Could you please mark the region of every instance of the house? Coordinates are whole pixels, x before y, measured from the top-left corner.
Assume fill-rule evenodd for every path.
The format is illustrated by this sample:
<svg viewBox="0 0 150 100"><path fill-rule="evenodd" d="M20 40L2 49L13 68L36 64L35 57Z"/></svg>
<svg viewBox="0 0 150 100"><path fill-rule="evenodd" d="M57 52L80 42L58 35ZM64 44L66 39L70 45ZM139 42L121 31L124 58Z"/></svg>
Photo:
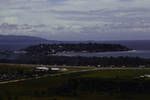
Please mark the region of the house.
<svg viewBox="0 0 150 100"><path fill-rule="evenodd" d="M98 68L102 67L100 66L102 65L97 65Z"/></svg>
<svg viewBox="0 0 150 100"><path fill-rule="evenodd" d="M126 68L126 66L122 66L122 68Z"/></svg>
<svg viewBox="0 0 150 100"><path fill-rule="evenodd" d="M51 68L51 71L67 71L69 69L64 68L60 68L54 67L56 68Z"/></svg>
<svg viewBox="0 0 150 100"><path fill-rule="evenodd" d="M66 68L62 68L61 71L68 71L68 69Z"/></svg>
<svg viewBox="0 0 150 100"><path fill-rule="evenodd" d="M150 78L150 75L143 75L141 76L139 77L141 78Z"/></svg>
<svg viewBox="0 0 150 100"><path fill-rule="evenodd" d="M60 71L62 69L58 68L51 68L51 71Z"/></svg>
<svg viewBox="0 0 150 100"><path fill-rule="evenodd" d="M28 52L24 51L15 51L12 53L17 54L26 54Z"/></svg>
<svg viewBox="0 0 150 100"><path fill-rule="evenodd" d="M49 68L47 67L36 67L36 71L49 71Z"/></svg>
<svg viewBox="0 0 150 100"><path fill-rule="evenodd" d="M144 65L140 65L139 68L145 68L145 66Z"/></svg>

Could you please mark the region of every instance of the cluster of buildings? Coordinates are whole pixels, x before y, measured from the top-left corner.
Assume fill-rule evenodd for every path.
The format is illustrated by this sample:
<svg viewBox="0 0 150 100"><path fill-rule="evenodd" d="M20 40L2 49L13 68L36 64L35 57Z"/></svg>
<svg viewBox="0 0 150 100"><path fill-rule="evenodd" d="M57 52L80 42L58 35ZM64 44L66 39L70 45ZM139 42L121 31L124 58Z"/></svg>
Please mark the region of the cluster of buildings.
<svg viewBox="0 0 150 100"><path fill-rule="evenodd" d="M137 68L146 68L148 66L144 65L141 65L137 66ZM116 68L117 66L115 65L110 65L107 67L112 68ZM124 66L126 65L122 66L118 66L119 68L129 68L129 66ZM95 67L100 68L104 68L106 66L98 65ZM90 66L90 65L89 64L89 66Z"/></svg>
<svg viewBox="0 0 150 100"><path fill-rule="evenodd" d="M36 67L35 70L38 71L67 71L69 69L65 68L53 67L51 67L39 66L40 67Z"/></svg>

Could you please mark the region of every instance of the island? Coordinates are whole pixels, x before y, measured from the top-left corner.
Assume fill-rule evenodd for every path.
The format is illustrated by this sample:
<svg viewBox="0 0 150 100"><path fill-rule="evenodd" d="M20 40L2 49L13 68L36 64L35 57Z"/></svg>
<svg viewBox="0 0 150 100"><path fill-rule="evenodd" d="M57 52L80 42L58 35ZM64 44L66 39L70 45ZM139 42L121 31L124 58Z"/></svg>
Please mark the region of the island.
<svg viewBox="0 0 150 100"><path fill-rule="evenodd" d="M62 52L91 52L89 53L96 52L104 52L119 51L125 51L132 50L128 48L119 44L110 44L94 43L76 43L78 44L74 43L75 44L67 43L69 44L62 43L58 43L60 44L41 44L32 46L28 46L30 47L24 49L24 51L25 51L29 54L33 55L36 54L34 55L40 54L44 55L55 54L59 52L59 53Z"/></svg>

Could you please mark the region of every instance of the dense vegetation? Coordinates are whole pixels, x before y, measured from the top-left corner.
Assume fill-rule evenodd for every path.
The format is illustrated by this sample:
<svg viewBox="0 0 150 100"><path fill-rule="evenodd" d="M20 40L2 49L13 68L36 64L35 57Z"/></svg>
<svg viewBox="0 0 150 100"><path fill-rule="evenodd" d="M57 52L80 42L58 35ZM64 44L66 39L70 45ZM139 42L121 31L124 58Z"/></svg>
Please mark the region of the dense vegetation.
<svg viewBox="0 0 150 100"><path fill-rule="evenodd" d="M126 51L130 49L126 47L118 44L106 44L90 43L82 43L78 44L43 44L32 46L29 47L24 50L28 52L27 53L34 55L35 53L35 55L39 54L46 55L53 54L59 52L99 52L114 51Z"/></svg>
<svg viewBox="0 0 150 100"><path fill-rule="evenodd" d="M3 81L16 80L16 79L27 78L34 77L32 76L36 74L34 72L33 74L32 68L21 67L15 66L17 67L5 66L7 65L1 66L0 64L0 82Z"/></svg>
<svg viewBox="0 0 150 100"><path fill-rule="evenodd" d="M44 64L48 65L46 64L53 65L61 65L78 66L100 66L101 64L101 67L123 67L121 66L134 67L145 66L149 67L150 65L150 59L146 59L135 57L116 57L118 58L112 57L73 57L57 56L47 56L33 55L35 56L27 55L22 55L17 58L15 59L0 59L0 62L3 63L10 63L27 64Z"/></svg>
<svg viewBox="0 0 150 100"><path fill-rule="evenodd" d="M116 58L110 57L111 58L107 57L101 57L103 58L99 57L72 57L56 56L30 56L24 55L26 56L21 56L21 57L13 61L11 61L9 62L18 63L35 64L44 64L57 65L61 65L78 66L96 66L101 65L101 67L106 67L111 66L115 67L115 66L119 67L126 66L133 67L137 67L142 65L149 66L150 64L150 60L148 59L143 59L136 57L135 58L129 57L120 57Z"/></svg>
<svg viewBox="0 0 150 100"><path fill-rule="evenodd" d="M35 80L31 80L23 82L6 84L4 85L0 85L0 90L1 88L0 95L0 99L3 100L92 100L143 100L149 100L150 98L149 94L150 92L150 88L149 83L150 85L150 79L148 78L140 78L140 75L150 74L150 70L146 69L142 69L138 70L134 69L127 69L125 70L106 70L90 72L81 73L77 73L56 77L49 77Z"/></svg>

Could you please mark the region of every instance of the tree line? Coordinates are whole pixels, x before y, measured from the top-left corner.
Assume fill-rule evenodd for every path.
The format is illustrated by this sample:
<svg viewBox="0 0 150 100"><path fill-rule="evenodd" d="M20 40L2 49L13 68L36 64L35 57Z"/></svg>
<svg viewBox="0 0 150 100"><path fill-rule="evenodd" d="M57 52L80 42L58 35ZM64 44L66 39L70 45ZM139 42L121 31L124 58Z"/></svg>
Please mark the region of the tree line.
<svg viewBox="0 0 150 100"><path fill-rule="evenodd" d="M58 56L44 56L36 55L32 56L28 55L23 55L15 59L1 59L0 62L3 63L11 63L28 64L43 64L48 65L46 64L53 65L60 65L77 66L94 66L107 67L111 66L112 67L117 67L115 66L120 67L124 66L131 67L138 67L143 65L145 66L149 66L150 64L150 59L146 59L135 57L115 57L117 58L113 57L79 57L81 56L75 57Z"/></svg>

